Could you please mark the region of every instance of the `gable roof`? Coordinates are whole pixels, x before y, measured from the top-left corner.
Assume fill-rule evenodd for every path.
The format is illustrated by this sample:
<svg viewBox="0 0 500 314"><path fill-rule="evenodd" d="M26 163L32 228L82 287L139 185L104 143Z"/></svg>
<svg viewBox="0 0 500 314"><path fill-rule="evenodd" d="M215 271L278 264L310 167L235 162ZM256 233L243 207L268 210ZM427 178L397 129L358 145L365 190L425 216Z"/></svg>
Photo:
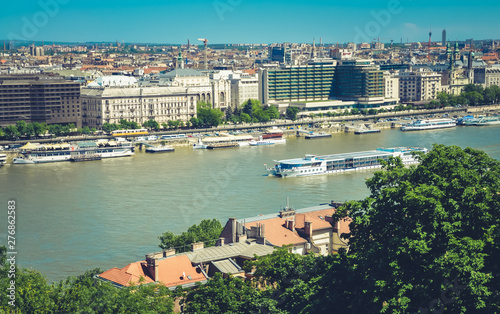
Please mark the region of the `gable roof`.
<svg viewBox="0 0 500 314"><path fill-rule="evenodd" d="M143 284L152 283L153 281L149 276L146 269L143 266L144 261L132 263L120 269L120 268L115 267L104 272L97 276L103 279L107 280L121 286L130 286L133 284L139 284L142 278L144 279Z"/></svg>
<svg viewBox="0 0 500 314"><path fill-rule="evenodd" d="M158 279L155 281L163 284L167 287L175 287L179 285L188 285L197 282L205 281L208 279L199 268L193 266L191 262L187 256L183 255L179 256L173 256L157 260L158 266ZM138 261L130 264L120 269L115 267L97 276L101 278L112 282L121 286L129 286L139 284L142 278L144 278L142 283L146 284L155 282L147 268L145 261Z"/></svg>
<svg viewBox="0 0 500 314"><path fill-rule="evenodd" d="M250 229L252 226L256 227L259 223L265 225L265 231L264 235L267 241L276 246L282 246L291 244L295 244L308 243L307 239L303 238L295 231L293 232L285 227L285 218L273 218L262 221L257 221L246 224L245 223L245 227Z"/></svg>

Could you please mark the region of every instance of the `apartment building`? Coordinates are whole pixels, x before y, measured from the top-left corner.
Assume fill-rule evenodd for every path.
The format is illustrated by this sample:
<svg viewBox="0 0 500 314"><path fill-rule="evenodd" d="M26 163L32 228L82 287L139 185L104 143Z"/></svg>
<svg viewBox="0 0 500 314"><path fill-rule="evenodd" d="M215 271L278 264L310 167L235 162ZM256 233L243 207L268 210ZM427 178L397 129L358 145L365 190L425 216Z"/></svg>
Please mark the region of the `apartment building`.
<svg viewBox="0 0 500 314"><path fill-rule="evenodd" d="M23 120L28 123L37 122L51 124L73 124L77 127L82 127L82 121L80 103L80 83L66 81L59 77L46 76L14 75L10 76L0 76L0 126L5 126L14 124L18 121Z"/></svg>

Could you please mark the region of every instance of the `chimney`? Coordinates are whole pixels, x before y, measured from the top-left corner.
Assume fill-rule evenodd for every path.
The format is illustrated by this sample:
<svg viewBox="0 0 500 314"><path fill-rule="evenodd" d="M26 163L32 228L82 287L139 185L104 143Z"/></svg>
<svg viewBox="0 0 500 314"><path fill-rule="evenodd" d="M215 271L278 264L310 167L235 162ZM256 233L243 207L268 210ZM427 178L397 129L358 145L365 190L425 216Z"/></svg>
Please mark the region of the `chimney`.
<svg viewBox="0 0 500 314"><path fill-rule="evenodd" d="M265 245L266 244L265 231L265 225L263 224L259 224L257 228L258 228L257 239L257 243Z"/></svg>
<svg viewBox="0 0 500 314"><path fill-rule="evenodd" d="M155 282L159 280L158 269L158 265L157 254L153 253L151 254L147 254L146 257L146 266L152 278Z"/></svg>
<svg viewBox="0 0 500 314"><path fill-rule="evenodd" d="M169 249L167 250L163 250L163 257L167 257L175 255L176 251L175 249Z"/></svg>
<svg viewBox="0 0 500 314"><path fill-rule="evenodd" d="M194 243L190 244L192 245L192 251L194 252L200 250L204 248L204 243L202 242L197 242L199 243Z"/></svg>
<svg viewBox="0 0 500 314"><path fill-rule="evenodd" d="M325 216L325 221L330 222L332 224L334 223L333 216Z"/></svg>
<svg viewBox="0 0 500 314"><path fill-rule="evenodd" d="M295 224L294 220L286 220L286 228L292 231L293 233L295 230Z"/></svg>
<svg viewBox="0 0 500 314"><path fill-rule="evenodd" d="M224 246L225 238L222 237L220 238L219 239L216 246Z"/></svg>
<svg viewBox="0 0 500 314"><path fill-rule="evenodd" d="M310 241L312 238L312 222L308 221L305 221L305 225L304 230L306 236Z"/></svg>
<svg viewBox="0 0 500 314"><path fill-rule="evenodd" d="M247 234L242 234L244 235L239 235L237 241L240 242L245 242L247 239Z"/></svg>
<svg viewBox="0 0 500 314"><path fill-rule="evenodd" d="M236 218L231 217L229 220L231 224L231 242L229 243L235 243L236 241Z"/></svg>

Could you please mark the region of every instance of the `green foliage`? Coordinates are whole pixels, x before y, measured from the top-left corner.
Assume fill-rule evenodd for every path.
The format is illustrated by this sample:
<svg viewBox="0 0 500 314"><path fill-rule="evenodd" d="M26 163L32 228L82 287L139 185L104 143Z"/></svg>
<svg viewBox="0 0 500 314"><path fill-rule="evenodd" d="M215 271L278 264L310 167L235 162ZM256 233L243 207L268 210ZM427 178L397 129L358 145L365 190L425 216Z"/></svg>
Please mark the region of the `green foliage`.
<svg viewBox="0 0 500 314"><path fill-rule="evenodd" d="M199 286L188 294L184 301L185 306L184 313L208 314L217 313L277 313L287 313L276 309L277 302L269 297L269 293L255 288L248 282L241 279L230 276L223 278L221 274L217 273L205 286Z"/></svg>
<svg viewBox="0 0 500 314"><path fill-rule="evenodd" d="M170 231L168 231L159 236L160 244L159 246L163 249L175 248L177 252L182 252L189 251L191 243L201 242L205 242L205 247L215 246L216 243L221 233L223 228L220 222L216 218L211 220L202 220L199 225L193 225L185 232L179 235L175 235Z"/></svg>
<svg viewBox="0 0 500 314"><path fill-rule="evenodd" d="M111 132L119 129L119 126L115 124L111 124L106 122L106 123L103 124L102 129L104 132L109 133Z"/></svg>
<svg viewBox="0 0 500 314"><path fill-rule="evenodd" d="M398 158L386 164L386 171L378 172L366 182L372 194L363 201L347 203L341 211L352 218L350 241L350 253L356 264L357 270L363 277L363 292L352 302L368 304L377 311L412 312L437 306L449 313L472 311L491 313L499 310L499 285L495 280L499 275L500 247L500 217L497 212L500 207L500 163L488 157L485 153L468 148L464 150L455 146L436 145L427 155L419 157L422 163L417 167L405 168Z"/></svg>
<svg viewBox="0 0 500 314"><path fill-rule="evenodd" d="M143 123L143 127L146 128L151 129L157 131L160 129L160 124L156 121L152 119L149 120ZM125 129L127 129L126 127Z"/></svg>
<svg viewBox="0 0 500 314"><path fill-rule="evenodd" d="M197 119L198 121L196 127L216 127L221 124L221 119L224 113L219 109L213 109L211 104L199 101L197 105Z"/></svg>
<svg viewBox="0 0 500 314"><path fill-rule="evenodd" d="M297 119L297 115L299 111L299 108L295 107L288 107L286 110L286 117L294 121Z"/></svg>
<svg viewBox="0 0 500 314"><path fill-rule="evenodd" d="M451 95L444 92L438 93L437 98L441 106L458 106L456 105L466 106L470 105L473 106L495 104L500 101L500 87L495 85L485 88L481 87L483 85L469 84L464 87L464 88L460 95Z"/></svg>
<svg viewBox="0 0 500 314"><path fill-rule="evenodd" d="M8 304L9 299L4 297L12 279L8 277L9 264L5 257L6 247L0 247L1 264L0 271L0 287L4 293L0 300L0 313L15 313L11 310L16 310L16 313L148 313L173 313L173 300L168 288L159 285L135 286L120 289L93 277L102 272L98 269L88 271L77 277L71 277L56 284L49 285L44 277L38 272L33 270L23 269L16 267L15 275L15 289L16 293L15 308Z"/></svg>
<svg viewBox="0 0 500 314"><path fill-rule="evenodd" d="M6 126L3 131L5 135L8 139L13 140L21 136L21 134L18 130L16 126L12 125L8 125L10 126Z"/></svg>

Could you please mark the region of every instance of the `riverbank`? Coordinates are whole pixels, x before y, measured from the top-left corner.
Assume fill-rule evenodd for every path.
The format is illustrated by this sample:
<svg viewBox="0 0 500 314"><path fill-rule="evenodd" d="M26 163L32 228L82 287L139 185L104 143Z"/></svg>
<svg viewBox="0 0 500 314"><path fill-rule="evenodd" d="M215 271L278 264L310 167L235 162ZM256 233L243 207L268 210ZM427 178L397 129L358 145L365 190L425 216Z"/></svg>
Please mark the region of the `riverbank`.
<svg viewBox="0 0 500 314"><path fill-rule="evenodd" d="M382 129L397 127L399 125L383 120L394 119L414 118L421 115L440 115L447 114L451 116L461 117L469 114L481 114L496 113L500 112L500 105L491 105L489 106L468 107L454 108L450 107L438 109L420 110L414 110L398 112L390 112L373 115L361 115L330 117L311 117L294 120L275 120L265 123L254 123L230 124L221 125L215 128L191 129L184 129L154 132L149 133L158 136L165 135L184 134L193 136L195 135L210 134L214 135L221 132L250 132L257 133L273 127L281 128L287 136L293 136L297 129L315 131L319 130L334 134L347 132L351 129L358 128L363 125L370 125L375 128ZM7 145L18 144L23 145L29 142L38 143L71 142L105 139L113 139L113 136L103 135L84 135L80 136L72 136L60 137L49 139L32 139L13 141L0 141L0 145ZM192 145L197 138L193 137L188 139L177 139L161 140L170 145L181 146L185 146Z"/></svg>

